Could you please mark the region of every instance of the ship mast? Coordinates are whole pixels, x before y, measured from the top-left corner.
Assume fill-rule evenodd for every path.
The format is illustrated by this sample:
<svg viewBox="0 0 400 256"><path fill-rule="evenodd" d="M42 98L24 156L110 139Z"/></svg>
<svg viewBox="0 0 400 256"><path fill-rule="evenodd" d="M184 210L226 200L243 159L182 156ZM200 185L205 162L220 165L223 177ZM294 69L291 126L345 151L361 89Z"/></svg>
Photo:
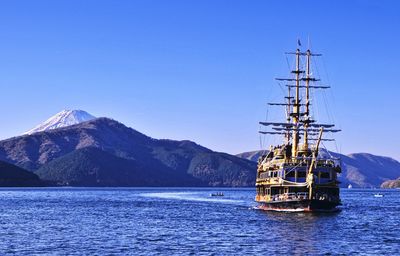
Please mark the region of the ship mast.
<svg viewBox="0 0 400 256"><path fill-rule="evenodd" d="M308 49L306 53L307 58L306 63L306 80L305 78L306 84L306 101L305 105L306 109L305 113L304 130L304 137L303 150L306 152L308 152L308 132L307 130L309 122L310 122L309 117L309 105L310 101L309 92L310 70L311 53L312 52Z"/></svg>
<svg viewBox="0 0 400 256"><path fill-rule="evenodd" d="M297 156L298 146L299 136L298 129L298 125L300 113L300 102L299 98L300 78L300 49L297 49L295 54L296 56L296 70L292 72L294 72L296 76L295 80L296 84L296 87L295 102L293 106L293 120L294 128L293 126L292 152L292 156L295 157Z"/></svg>
<svg viewBox="0 0 400 256"><path fill-rule="evenodd" d="M288 86L288 94L287 101L288 99L287 108L287 123L290 124L291 120L291 115L290 117L291 109L291 98L292 100L291 93L291 88L292 87ZM291 133L289 127L288 128L286 132L287 145L291 144L290 143L291 137Z"/></svg>
<svg viewBox="0 0 400 256"><path fill-rule="evenodd" d="M272 131L258 131L262 134L281 135L285 136L287 145L292 144L292 157L296 160L300 152L302 156L310 156L309 141L316 140L308 137L311 135L317 135L316 133L321 127L326 128L331 128L335 126L332 124L320 124L311 119L310 114L310 89L326 89L330 88L329 86L315 85L311 84L311 82L315 82L320 80L311 76L311 57L316 56L321 56L321 54L316 53L312 53L310 49L302 53L299 48L294 52L286 52L286 54L295 55L296 64L295 69L290 72L296 76L289 78L274 78L279 81L288 81L293 83L285 84L288 88L287 102L281 103L268 103L268 105L275 106L287 106L286 110L288 114L285 123L277 122L260 122L258 123L264 126L272 126ZM306 60L305 70L300 70L300 61L304 56ZM324 129L324 133L329 132L335 133L340 131L340 129ZM304 91L305 95L305 102L302 104L300 98L303 94ZM299 144L300 139L300 135L304 136L302 144ZM321 137L320 141L329 141L333 139L322 139ZM295 88L295 91L292 96L291 88ZM302 80L306 83L301 84Z"/></svg>

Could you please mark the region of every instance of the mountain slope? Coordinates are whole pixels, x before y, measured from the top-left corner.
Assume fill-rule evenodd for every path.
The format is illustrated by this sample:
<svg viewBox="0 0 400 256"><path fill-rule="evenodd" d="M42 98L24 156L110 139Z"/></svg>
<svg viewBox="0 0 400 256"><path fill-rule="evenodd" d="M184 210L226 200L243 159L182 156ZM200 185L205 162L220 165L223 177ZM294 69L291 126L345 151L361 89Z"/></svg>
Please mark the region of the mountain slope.
<svg viewBox="0 0 400 256"><path fill-rule="evenodd" d="M260 150L256 151L253 151L245 152L235 155L242 158L247 159L254 162L257 162L260 156L265 153L269 151L266 150Z"/></svg>
<svg viewBox="0 0 400 256"><path fill-rule="evenodd" d="M400 163L393 159L388 157L378 156L366 153L358 153L356 154L352 154L342 157L342 159L346 173L346 179L353 182L357 185L363 187L379 187L384 181L388 180L395 179L400 176Z"/></svg>
<svg viewBox="0 0 400 256"><path fill-rule="evenodd" d="M41 186L45 184L41 182L41 181L36 174L33 173L16 166L2 161L0 161L0 186L2 187L7 186Z"/></svg>
<svg viewBox="0 0 400 256"><path fill-rule="evenodd" d="M223 153L214 152L193 142L187 141L158 140L149 137L108 118L100 118L66 127L0 141L0 159L2 159L38 173L40 177L64 184L123 186L131 185L156 186L250 186L254 184L256 166L253 162ZM96 171L107 179L102 179L98 182L88 172ZM126 178L117 179L116 175Z"/></svg>
<svg viewBox="0 0 400 256"><path fill-rule="evenodd" d="M392 158L374 155L366 153L358 153L346 155L331 153L332 155L341 159L342 163L342 172L339 176L339 180L342 182L341 186L346 187L350 184L356 187L379 187L384 181L396 179L396 178L400 177L400 163ZM264 151L254 151L250 152L246 152L236 155L250 160L256 162L258 158Z"/></svg>
<svg viewBox="0 0 400 256"><path fill-rule="evenodd" d="M36 173L43 179L57 182L62 185L83 186L175 186L181 182L190 185L205 185L198 182L192 177L188 175L178 175L170 169L159 165L157 169L149 168L138 161L121 158L96 148L89 147L76 150L52 161L40 168Z"/></svg>
<svg viewBox="0 0 400 256"><path fill-rule="evenodd" d="M96 118L83 110L64 110L49 118L49 119L44 122L40 124L34 128L24 133L25 134L32 134L38 132L50 130L68 126L81 123L87 121L94 119Z"/></svg>
<svg viewBox="0 0 400 256"><path fill-rule="evenodd" d="M400 178L399 178L395 180L388 180L386 181L381 184L381 188L400 188Z"/></svg>

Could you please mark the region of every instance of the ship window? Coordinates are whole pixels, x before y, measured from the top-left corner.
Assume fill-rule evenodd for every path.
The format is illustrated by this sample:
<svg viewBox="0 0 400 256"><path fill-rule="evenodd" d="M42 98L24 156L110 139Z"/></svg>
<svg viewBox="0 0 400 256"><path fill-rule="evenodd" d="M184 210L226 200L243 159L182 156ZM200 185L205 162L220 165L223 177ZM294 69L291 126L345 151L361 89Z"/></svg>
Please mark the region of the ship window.
<svg viewBox="0 0 400 256"><path fill-rule="evenodd" d="M306 176L306 172L304 171L298 171L298 173L297 177L300 178L305 178Z"/></svg>

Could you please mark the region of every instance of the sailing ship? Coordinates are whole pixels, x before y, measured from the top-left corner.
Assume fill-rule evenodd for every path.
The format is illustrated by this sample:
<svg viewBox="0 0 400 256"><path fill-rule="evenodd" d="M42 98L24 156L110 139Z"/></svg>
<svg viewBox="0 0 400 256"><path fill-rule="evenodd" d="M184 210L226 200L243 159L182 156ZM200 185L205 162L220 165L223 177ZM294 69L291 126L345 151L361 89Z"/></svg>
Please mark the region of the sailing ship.
<svg viewBox="0 0 400 256"><path fill-rule="evenodd" d="M283 136L284 140L281 145L271 146L269 150L258 159L256 186L256 201L260 203L259 207L264 210L287 211L335 211L340 202L338 174L341 170L339 159L327 154L320 154L320 141L331 141L331 138L324 138L325 134L339 132L339 129L335 129L335 125L319 123L313 119L310 110L311 100L311 90L318 89L328 89L329 86L318 85L320 80L312 76L311 67L312 58L322 55L313 52L309 49L304 52L297 48L296 52L285 53L295 57L295 69L291 71L292 77L275 79L283 82L287 88L287 95L283 103L267 103L271 106L283 106L286 111L286 120L282 122L259 122L262 126L269 129L260 131L261 134Z"/></svg>

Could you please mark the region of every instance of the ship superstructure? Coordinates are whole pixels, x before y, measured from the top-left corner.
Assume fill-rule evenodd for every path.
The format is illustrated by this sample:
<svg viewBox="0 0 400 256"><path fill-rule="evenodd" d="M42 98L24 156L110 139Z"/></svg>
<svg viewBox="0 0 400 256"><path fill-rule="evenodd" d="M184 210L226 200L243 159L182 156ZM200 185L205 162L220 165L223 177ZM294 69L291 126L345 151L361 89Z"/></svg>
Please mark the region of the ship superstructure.
<svg viewBox="0 0 400 256"><path fill-rule="evenodd" d="M285 53L295 57L295 69L291 71L292 77L288 78L276 78L276 80L283 82L287 88L287 94L283 103L267 103L271 106L283 106L286 111L286 120L282 122L259 122L266 129L259 132L266 135L283 136L283 141L282 145L271 146L267 153L261 156L258 161L256 184L256 201L261 203L260 208L267 210L300 211L329 211L334 210L340 204L339 185L337 174L341 172L340 161L326 153L324 156L319 155L321 141L333 139L324 138L326 133L337 133L341 130L335 128L334 124L322 124L313 119L310 111L311 99L311 90L318 89L326 89L330 87L317 84L319 80L311 75L311 59L321 55L308 50L304 52L298 49L294 52Z"/></svg>

